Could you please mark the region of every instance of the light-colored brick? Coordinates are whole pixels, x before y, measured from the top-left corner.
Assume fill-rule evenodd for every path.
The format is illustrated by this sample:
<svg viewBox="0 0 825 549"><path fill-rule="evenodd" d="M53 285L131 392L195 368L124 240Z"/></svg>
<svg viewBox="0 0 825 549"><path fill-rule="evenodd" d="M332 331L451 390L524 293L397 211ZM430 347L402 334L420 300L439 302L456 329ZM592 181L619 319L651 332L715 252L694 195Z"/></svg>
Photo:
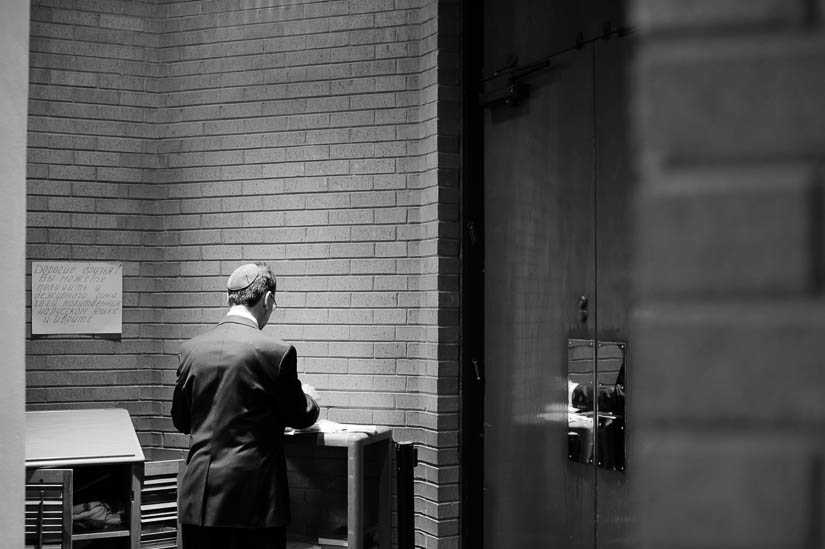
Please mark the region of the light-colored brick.
<svg viewBox="0 0 825 549"><path fill-rule="evenodd" d="M330 245L330 257L339 258L352 258L375 257L375 244L371 242L361 243L355 243L333 244Z"/></svg>

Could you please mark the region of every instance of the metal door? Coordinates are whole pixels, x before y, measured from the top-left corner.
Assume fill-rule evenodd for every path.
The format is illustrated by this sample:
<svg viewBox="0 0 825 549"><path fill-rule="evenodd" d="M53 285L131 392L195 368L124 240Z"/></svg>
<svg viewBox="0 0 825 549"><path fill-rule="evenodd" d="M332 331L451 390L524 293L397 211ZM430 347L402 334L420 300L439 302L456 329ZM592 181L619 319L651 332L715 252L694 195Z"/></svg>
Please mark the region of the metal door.
<svg viewBox="0 0 825 549"><path fill-rule="evenodd" d="M482 104L484 108L483 168L484 172L484 471L483 540L486 548L531 547L587 548L628 546L627 471L602 471L597 465L570 461L568 451L568 343L571 339L627 341L629 247L627 210L630 178L627 138L624 47L606 22L619 26L618 3L604 0L504 1L487 0L484 5Z"/></svg>

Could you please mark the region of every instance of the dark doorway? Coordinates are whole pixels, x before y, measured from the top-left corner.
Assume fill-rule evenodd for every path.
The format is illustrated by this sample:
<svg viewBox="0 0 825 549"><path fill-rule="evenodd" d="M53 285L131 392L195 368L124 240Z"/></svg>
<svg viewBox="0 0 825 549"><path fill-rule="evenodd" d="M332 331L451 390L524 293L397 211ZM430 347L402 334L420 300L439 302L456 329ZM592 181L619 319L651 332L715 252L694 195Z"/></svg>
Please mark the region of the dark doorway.
<svg viewBox="0 0 825 549"><path fill-rule="evenodd" d="M630 50L622 3L609 0L486 0L480 5L465 2L465 88L469 104L465 112L464 237L463 459L463 546L495 549L508 547L623 548L633 546L628 483L633 481L632 456L621 455L621 466L599 467L600 453L597 447L590 460L570 460L568 413L571 400L570 366L572 341L593 341L594 352L581 360L592 362L592 389L609 382L599 374L598 341L622 342L631 357L633 343L626 324L631 298L629 281L631 173L626 75ZM599 411L593 409L595 447L602 438ZM622 378L633 379L630 359Z"/></svg>

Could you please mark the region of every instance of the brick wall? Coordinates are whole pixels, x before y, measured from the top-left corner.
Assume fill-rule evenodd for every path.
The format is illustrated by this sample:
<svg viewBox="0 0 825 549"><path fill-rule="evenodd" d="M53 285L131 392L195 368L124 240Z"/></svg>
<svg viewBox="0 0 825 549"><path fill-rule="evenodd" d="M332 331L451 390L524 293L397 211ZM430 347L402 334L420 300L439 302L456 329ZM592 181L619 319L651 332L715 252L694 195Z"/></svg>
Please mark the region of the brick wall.
<svg viewBox="0 0 825 549"><path fill-rule="evenodd" d="M638 428L634 435L636 484L643 547L670 548L810 548L822 546L822 445L819 434L825 417L822 396L825 386L819 346L825 317L822 299L823 192L820 166L825 144L825 49L821 3L801 1L682 1L636 0L632 11L640 36L634 77L638 94L634 103L642 190L638 199L639 285L640 304L635 316L637 352L630 384L639 397L629 400Z"/></svg>
<svg viewBox="0 0 825 549"><path fill-rule="evenodd" d="M210 327L225 313L225 278L242 261L268 261L279 275L278 309L266 331L297 345L300 376L320 389L325 416L334 421L390 425L397 439L418 442L421 465L416 469L416 543L427 548L457 545L458 457L458 229L457 2L426 0L305 1L273 6L271 2L242 1L130 2L79 0L70 3L42 0L33 5L29 161L29 260L110 260L124 263L124 332L121 339L42 337L28 341L28 401L30 408L119 405L131 411L143 445L155 458L179 454L188 441L173 430L167 415L180 341Z"/></svg>
<svg viewBox="0 0 825 549"><path fill-rule="evenodd" d="M163 413L160 403L151 399L150 387L160 379L158 360L164 349L156 336L163 313L146 301L156 289L151 267L164 253L158 231L163 225L155 201L164 191L152 183L151 172L159 166L151 148L158 132L150 117L158 98L146 84L159 73L152 57L158 39L152 23L153 3L137 1L33 2L31 12L28 177L27 260L123 261L123 335L121 340L92 337L30 337L27 343L27 401L30 408L87 406L91 404L124 405L132 412L145 443L153 442L151 416Z"/></svg>

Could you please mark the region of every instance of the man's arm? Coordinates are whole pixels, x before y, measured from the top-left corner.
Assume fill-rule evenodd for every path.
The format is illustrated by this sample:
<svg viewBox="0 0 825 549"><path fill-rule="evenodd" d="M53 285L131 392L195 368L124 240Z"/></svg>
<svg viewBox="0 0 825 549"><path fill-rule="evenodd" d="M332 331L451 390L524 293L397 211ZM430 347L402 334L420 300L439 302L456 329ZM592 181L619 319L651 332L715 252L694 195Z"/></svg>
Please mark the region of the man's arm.
<svg viewBox="0 0 825 549"><path fill-rule="evenodd" d="M314 398L304 392L300 381L297 376L297 353L294 347L290 346L283 358L278 369L278 400L277 405L286 426L300 429L313 425L319 417L320 407Z"/></svg>
<svg viewBox="0 0 825 549"><path fill-rule="evenodd" d="M182 365L178 369L178 375L173 394L173 399L171 413L173 424L181 433L188 434L191 432L191 412L189 399L184 390L184 386L187 376Z"/></svg>

